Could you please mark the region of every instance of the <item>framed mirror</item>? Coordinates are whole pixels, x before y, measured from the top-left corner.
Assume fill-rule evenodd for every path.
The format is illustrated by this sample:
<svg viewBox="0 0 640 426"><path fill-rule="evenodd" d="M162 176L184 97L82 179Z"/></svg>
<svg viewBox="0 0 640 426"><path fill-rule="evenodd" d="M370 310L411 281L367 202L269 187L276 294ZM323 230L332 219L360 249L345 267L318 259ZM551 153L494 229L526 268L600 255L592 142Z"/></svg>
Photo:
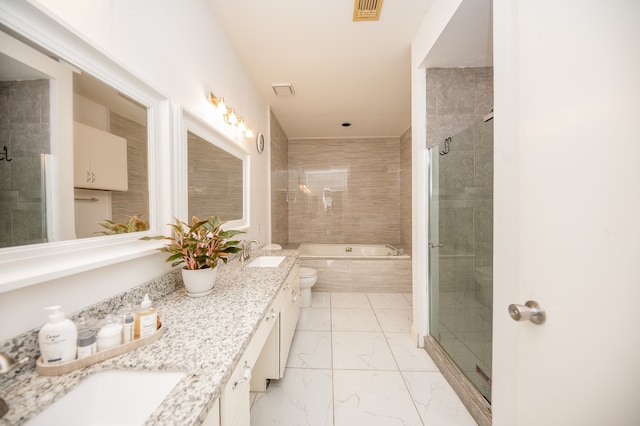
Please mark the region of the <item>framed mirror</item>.
<svg viewBox="0 0 640 426"><path fill-rule="evenodd" d="M181 136L184 142L178 173L182 177L181 188L187 188L181 208L176 210L182 212L182 216L189 221L194 215L202 219L214 214L218 216L227 223L225 227L237 229L247 228L249 224L247 217L249 194L248 186L249 154L240 146L227 138L188 112L183 112L182 117Z"/></svg>
<svg viewBox="0 0 640 426"><path fill-rule="evenodd" d="M169 168L170 103L157 92L69 31L27 3L11 2L0 5L0 155L0 261L0 292L71 274L95 265L105 265L152 253L160 243L139 241L140 236L165 233L164 224L170 216L170 200L159 188L168 186L169 179L156 171ZM126 229L132 217L141 218L137 225ZM110 224L124 224L124 234Z"/></svg>

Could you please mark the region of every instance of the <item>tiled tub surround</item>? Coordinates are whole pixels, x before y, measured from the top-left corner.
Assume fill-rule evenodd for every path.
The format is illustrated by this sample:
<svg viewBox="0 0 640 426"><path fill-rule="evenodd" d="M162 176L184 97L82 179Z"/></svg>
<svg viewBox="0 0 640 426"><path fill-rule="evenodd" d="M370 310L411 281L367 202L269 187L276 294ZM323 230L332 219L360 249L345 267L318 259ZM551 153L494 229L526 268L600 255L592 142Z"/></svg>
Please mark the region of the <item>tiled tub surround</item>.
<svg viewBox="0 0 640 426"><path fill-rule="evenodd" d="M186 372L187 376L177 385L146 423L157 425L197 425L201 424L231 375L271 303L297 260L297 250L254 251L254 255L286 255L285 259L278 268L250 268L236 259L231 261L220 270L213 293L201 298L189 298L181 284L179 270L71 316L86 315L100 317L107 313L114 313L128 302L139 302L148 291L167 331L159 340L142 348L62 376L42 377L36 373L34 360L7 381L1 392L10 409L7 415L0 421L2 425L21 425L72 389L88 376L98 371L120 369ZM17 359L26 355L36 356L37 330L2 343L0 350Z"/></svg>
<svg viewBox="0 0 640 426"><path fill-rule="evenodd" d="M400 138L346 138L342 139L290 139L288 160L289 172L288 197L289 243L356 243L401 245Z"/></svg>
<svg viewBox="0 0 640 426"><path fill-rule="evenodd" d="M315 269L318 273L318 279L313 289L314 291L329 292L367 292L408 293L412 292L412 280L411 257L407 255L391 256L363 256L355 255L358 247L367 245L329 244L303 244L299 246L301 266ZM305 247L313 247L314 254L305 254ZM349 247L353 247L353 251L349 253L344 250ZM380 248L385 248L381 244Z"/></svg>

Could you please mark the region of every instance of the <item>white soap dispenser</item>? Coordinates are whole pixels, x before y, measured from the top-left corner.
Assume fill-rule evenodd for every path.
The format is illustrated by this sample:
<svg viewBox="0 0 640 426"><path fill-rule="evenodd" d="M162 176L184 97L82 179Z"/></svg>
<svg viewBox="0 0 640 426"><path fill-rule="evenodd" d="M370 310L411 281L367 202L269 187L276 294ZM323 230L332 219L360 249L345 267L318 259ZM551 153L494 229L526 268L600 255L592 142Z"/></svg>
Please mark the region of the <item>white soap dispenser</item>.
<svg viewBox="0 0 640 426"><path fill-rule="evenodd" d="M65 318L65 315L60 306L52 306L44 309L49 312L49 322L42 327L39 333L39 344L42 360L46 364L72 361L76 358L77 346L77 326L70 320Z"/></svg>

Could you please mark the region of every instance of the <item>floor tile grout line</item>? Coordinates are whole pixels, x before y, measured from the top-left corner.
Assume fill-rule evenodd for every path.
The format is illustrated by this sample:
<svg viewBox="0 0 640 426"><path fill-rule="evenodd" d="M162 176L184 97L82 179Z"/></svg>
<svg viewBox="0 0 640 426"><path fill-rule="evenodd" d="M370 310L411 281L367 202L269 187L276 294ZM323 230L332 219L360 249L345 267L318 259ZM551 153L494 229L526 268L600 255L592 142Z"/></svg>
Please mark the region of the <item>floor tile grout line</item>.
<svg viewBox="0 0 640 426"><path fill-rule="evenodd" d="M425 426L425 422L416 403L415 398L412 393L410 389L409 385L400 367L397 357L393 351L389 342L387 334L382 325L374 308L374 314L378 322L384 336L385 340L393 359L395 364L396 364L397 370L405 387L407 393L413 406L418 419L420 419L421 423ZM367 296L369 298L368 293Z"/></svg>

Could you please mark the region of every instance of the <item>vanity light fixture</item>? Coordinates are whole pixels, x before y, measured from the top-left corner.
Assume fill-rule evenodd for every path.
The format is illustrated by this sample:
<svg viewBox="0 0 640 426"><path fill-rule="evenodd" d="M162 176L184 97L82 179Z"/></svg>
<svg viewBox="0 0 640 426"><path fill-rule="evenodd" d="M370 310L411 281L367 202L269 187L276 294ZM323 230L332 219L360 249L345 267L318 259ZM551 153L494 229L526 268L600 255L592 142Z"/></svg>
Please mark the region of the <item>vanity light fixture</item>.
<svg viewBox="0 0 640 426"><path fill-rule="evenodd" d="M213 92L210 92L209 98L210 102L214 105L221 114L224 120L227 124L237 126L243 133L244 131L246 137L251 138L253 137L253 133L249 125L242 118L238 117L234 109L230 106L226 104L223 97L215 95Z"/></svg>
<svg viewBox="0 0 640 426"><path fill-rule="evenodd" d="M236 115L235 110L232 109L225 117L228 124L237 125L238 123L238 119Z"/></svg>

